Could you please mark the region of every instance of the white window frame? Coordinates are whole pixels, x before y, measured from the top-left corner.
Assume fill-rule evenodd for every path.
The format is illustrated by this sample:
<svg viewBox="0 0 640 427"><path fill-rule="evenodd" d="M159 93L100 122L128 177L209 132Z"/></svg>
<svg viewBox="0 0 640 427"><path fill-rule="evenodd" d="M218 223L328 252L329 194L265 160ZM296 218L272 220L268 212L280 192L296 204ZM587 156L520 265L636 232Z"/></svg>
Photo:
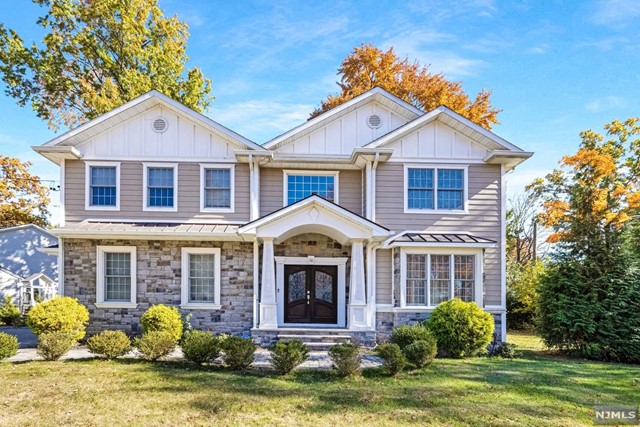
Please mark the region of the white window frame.
<svg viewBox="0 0 640 427"><path fill-rule="evenodd" d="M181 254L182 259L181 264L181 308L188 309L193 309L212 310L221 308L221 298L220 294L221 288L221 248L208 248L182 247ZM199 303L189 302L189 256L192 254L207 254L215 256L215 274L214 279L215 283L214 296L214 302Z"/></svg>
<svg viewBox="0 0 640 427"><path fill-rule="evenodd" d="M136 298L137 294L137 248L134 246L97 246L97 251L96 270L97 274L96 279L96 308L137 308ZM131 257L131 291L130 302L110 302L104 300L105 280L104 282L105 264L104 262L106 253L129 253Z"/></svg>
<svg viewBox="0 0 640 427"><path fill-rule="evenodd" d="M178 212L178 163L145 163L143 165L143 211L154 212ZM174 178L174 207L152 207L148 205L148 168L173 168Z"/></svg>
<svg viewBox="0 0 640 427"><path fill-rule="evenodd" d="M235 164L206 163L206 164L200 163L200 212L207 212L230 213L235 212ZM205 187L206 175L205 171L208 169L230 169L230 207L226 208L214 208L205 206L206 197L205 196Z"/></svg>
<svg viewBox="0 0 640 427"><path fill-rule="evenodd" d="M121 191L120 180L120 162L105 162L87 161L85 164L85 210L120 211L120 195ZM109 206L91 205L91 167L116 167L116 206Z"/></svg>
<svg viewBox="0 0 640 427"><path fill-rule="evenodd" d="M332 203L339 204L339 171L313 170L283 170L283 207L289 206L288 201L288 177L292 175L303 176L334 176L334 199Z"/></svg>
<svg viewBox="0 0 640 427"><path fill-rule="evenodd" d="M439 214L464 214L468 213L468 165L450 164L404 164L403 188L404 192L404 213ZM434 195L434 209L423 209L409 208L408 187L408 179L409 169L429 169L433 170L433 174L434 185L433 189ZM463 209L458 210L446 209L441 209L437 207L438 193L438 169L457 170L463 170Z"/></svg>
<svg viewBox="0 0 640 427"><path fill-rule="evenodd" d="M430 292L431 284L430 271L431 267L430 256L435 255L453 256L458 255L468 255L475 256L474 275L473 301L477 303L480 307L483 307L483 250L480 248L447 248L425 247L412 247L408 248L402 247L400 254L401 269L400 274L400 308L409 308L419 310L433 310L437 305L432 305ZM424 255L428 255L427 268L427 305L408 305L406 301L407 289L407 254ZM455 262L450 262L450 299L452 299L454 294L453 285L455 278L454 274Z"/></svg>

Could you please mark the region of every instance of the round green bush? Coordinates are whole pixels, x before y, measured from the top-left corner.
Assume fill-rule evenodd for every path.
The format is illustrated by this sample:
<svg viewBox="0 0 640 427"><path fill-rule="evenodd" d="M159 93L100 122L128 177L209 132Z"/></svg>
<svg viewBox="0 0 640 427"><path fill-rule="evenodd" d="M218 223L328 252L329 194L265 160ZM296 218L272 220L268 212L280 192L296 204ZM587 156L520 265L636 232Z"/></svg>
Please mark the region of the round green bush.
<svg viewBox="0 0 640 427"><path fill-rule="evenodd" d="M456 298L436 306L428 321L427 325L437 340L438 349L450 357L465 357L474 356L486 352L487 346L491 343L494 330L494 321L492 315L484 311L474 302L464 302Z"/></svg>
<svg viewBox="0 0 640 427"><path fill-rule="evenodd" d="M434 340L433 334L429 330L428 328L421 324L409 325L406 324L393 329L390 342L398 345L401 349L405 349L408 346L417 341L429 341Z"/></svg>
<svg viewBox="0 0 640 427"><path fill-rule="evenodd" d="M124 332L117 330L106 330L91 337L87 342L88 349L91 353L103 356L108 359L114 359L118 357L123 356L131 350L131 341Z"/></svg>
<svg viewBox="0 0 640 427"><path fill-rule="evenodd" d="M80 304L78 300L70 297L57 297L48 301L37 304L27 313L27 326L37 335L54 332L64 332L71 333L74 341L81 340L85 335L85 329L89 319L89 313L87 309L84 305Z"/></svg>
<svg viewBox="0 0 640 427"><path fill-rule="evenodd" d="M225 337L224 344L224 355L223 359L225 364L232 370L243 370L248 368L253 363L256 346L251 339L234 336Z"/></svg>
<svg viewBox="0 0 640 427"><path fill-rule="evenodd" d="M171 334L176 342L178 342L182 336L183 328L183 324L180 313L177 308L160 304L152 306L142 315L140 320L143 334L154 331L165 331Z"/></svg>
<svg viewBox="0 0 640 427"><path fill-rule="evenodd" d="M200 365L213 362L220 354L221 350L220 340L215 336L209 332L199 331L195 330L186 334L181 344L182 351L185 359L196 364Z"/></svg>
<svg viewBox="0 0 640 427"><path fill-rule="evenodd" d="M519 353L517 349L517 345L509 342L505 342L495 351L494 355L501 358L508 359L513 359L519 357Z"/></svg>
<svg viewBox="0 0 640 427"><path fill-rule="evenodd" d="M134 344L136 348L145 360L154 361L166 356L174 350L177 344L174 336L170 332L164 331L151 331L146 333L140 338L135 339Z"/></svg>
<svg viewBox="0 0 640 427"><path fill-rule="evenodd" d="M0 360L16 355L19 347L19 345L17 337L0 331Z"/></svg>
<svg viewBox="0 0 640 427"><path fill-rule="evenodd" d="M291 340L289 341L278 341L270 347L270 358L272 366L276 372L282 375L286 375L306 360L307 360L309 353L307 346L301 340Z"/></svg>
<svg viewBox="0 0 640 427"><path fill-rule="evenodd" d="M51 361L57 360L69 351L76 341L76 334L72 331L55 331L43 333L38 337L38 345L36 351L44 360Z"/></svg>
<svg viewBox="0 0 640 427"><path fill-rule="evenodd" d="M346 343L342 344L338 344L329 348L329 355L333 365L333 369L336 374L342 377L352 376L360 373L360 367L361 361L358 346L353 344Z"/></svg>
<svg viewBox="0 0 640 427"><path fill-rule="evenodd" d="M407 361L399 345L394 343L390 343L379 345L376 349L376 354L383 359L383 368L389 375L394 376L401 372L406 365Z"/></svg>
<svg viewBox="0 0 640 427"><path fill-rule="evenodd" d="M6 295L0 305L0 323L2 323L13 326L19 326L21 319L21 313L17 306L13 302L12 297Z"/></svg>
<svg viewBox="0 0 640 427"><path fill-rule="evenodd" d="M432 337L431 340L423 340L415 341L404 349L403 352L409 362L419 369L424 367L432 363L437 353L437 346L435 338Z"/></svg>

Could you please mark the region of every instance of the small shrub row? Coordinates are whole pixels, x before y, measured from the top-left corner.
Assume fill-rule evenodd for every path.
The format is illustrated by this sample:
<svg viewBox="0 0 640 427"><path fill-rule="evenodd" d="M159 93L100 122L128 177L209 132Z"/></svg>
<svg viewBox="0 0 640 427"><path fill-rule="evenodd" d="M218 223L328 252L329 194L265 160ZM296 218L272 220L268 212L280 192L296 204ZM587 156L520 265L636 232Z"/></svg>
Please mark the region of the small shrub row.
<svg viewBox="0 0 640 427"><path fill-rule="evenodd" d="M352 344L348 344L339 344L332 346L329 350L329 356L333 364L333 369L336 374L341 377L346 377L360 374L360 368L361 360L358 346Z"/></svg>
<svg viewBox="0 0 640 427"><path fill-rule="evenodd" d="M20 325L22 318L21 313L17 306L13 302L12 296L5 296L0 305L0 324L4 323L4 324L12 326L16 326Z"/></svg>
<svg viewBox="0 0 640 427"><path fill-rule="evenodd" d="M90 352L104 357L107 359L113 359L126 355L131 349L131 341L123 331L106 330L93 336L87 341L87 345Z"/></svg>
<svg viewBox="0 0 640 427"><path fill-rule="evenodd" d="M278 374L285 375L307 360L309 353L307 346L301 340L292 340L290 341L279 341L270 347L271 358L271 365Z"/></svg>
<svg viewBox="0 0 640 427"><path fill-rule="evenodd" d="M11 357L17 354L19 346L18 339L14 336L0 331L0 360Z"/></svg>

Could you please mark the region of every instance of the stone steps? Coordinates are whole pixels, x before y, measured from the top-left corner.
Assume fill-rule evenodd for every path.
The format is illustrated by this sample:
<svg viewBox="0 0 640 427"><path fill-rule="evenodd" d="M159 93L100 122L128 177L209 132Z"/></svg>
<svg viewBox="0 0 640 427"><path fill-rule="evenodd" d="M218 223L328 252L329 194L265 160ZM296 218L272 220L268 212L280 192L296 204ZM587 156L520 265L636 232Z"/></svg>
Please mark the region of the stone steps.
<svg viewBox="0 0 640 427"><path fill-rule="evenodd" d="M337 344L352 342L352 337L343 333L330 333L326 330L306 330L302 331L284 331L278 334L277 339L282 341L299 340L306 344L310 351L326 351L331 347Z"/></svg>

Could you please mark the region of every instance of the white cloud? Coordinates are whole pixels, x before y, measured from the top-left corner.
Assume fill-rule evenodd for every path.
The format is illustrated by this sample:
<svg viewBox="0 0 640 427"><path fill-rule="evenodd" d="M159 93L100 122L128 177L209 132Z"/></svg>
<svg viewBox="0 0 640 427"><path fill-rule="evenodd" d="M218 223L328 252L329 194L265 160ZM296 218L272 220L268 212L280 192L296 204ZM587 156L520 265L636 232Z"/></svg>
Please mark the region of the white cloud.
<svg viewBox="0 0 640 427"><path fill-rule="evenodd" d="M636 0L596 0L594 4L594 10L592 18L593 22L599 25L604 25L616 27L623 27L629 24L635 23L636 19L640 17L640 1Z"/></svg>
<svg viewBox="0 0 640 427"><path fill-rule="evenodd" d="M550 46L549 44L540 44L542 45L535 46L530 48L526 50L527 53L536 54L543 54L547 52L549 50Z"/></svg>
<svg viewBox="0 0 640 427"><path fill-rule="evenodd" d="M590 102L585 105L585 109L591 112L596 113L606 110L624 107L626 106L625 100L619 97L613 96L608 96L603 98L590 101Z"/></svg>
<svg viewBox="0 0 640 427"><path fill-rule="evenodd" d="M211 118L232 129L254 141L261 144L286 131L305 122L315 105L294 103L281 103L268 100L255 99L240 102L226 106L223 110L218 111L214 109L210 114Z"/></svg>

